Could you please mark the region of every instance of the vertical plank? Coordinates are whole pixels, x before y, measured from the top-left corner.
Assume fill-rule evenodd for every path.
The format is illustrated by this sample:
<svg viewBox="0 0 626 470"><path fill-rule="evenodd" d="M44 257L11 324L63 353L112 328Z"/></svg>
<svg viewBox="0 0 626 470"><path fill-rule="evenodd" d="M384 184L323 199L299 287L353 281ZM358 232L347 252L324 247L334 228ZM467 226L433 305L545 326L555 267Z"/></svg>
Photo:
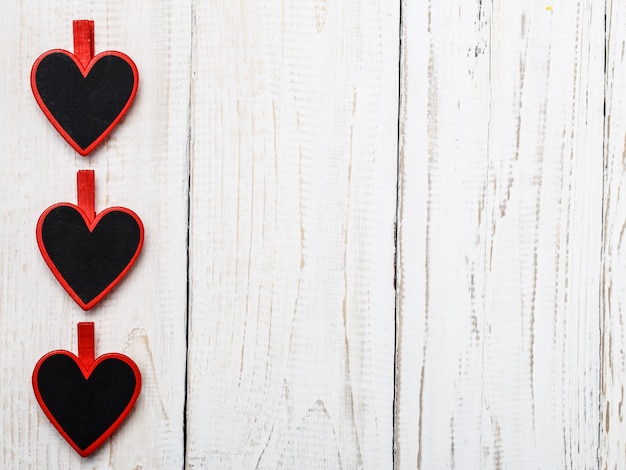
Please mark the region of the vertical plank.
<svg viewBox="0 0 626 470"><path fill-rule="evenodd" d="M396 468L481 468L481 375L485 288L486 204L489 107L489 55L490 39L488 2L459 0L447 2L403 2L402 93L400 151L400 191L398 215L398 332L396 417Z"/></svg>
<svg viewBox="0 0 626 470"><path fill-rule="evenodd" d="M0 423L0 466L4 468L181 468L183 464L183 436L186 329L186 240L188 169L187 141L190 69L191 2L56 1L41 2L22 0L5 4L0 19L2 38L0 101L3 109L0 128L3 163L0 167L0 372L0 407L3 411ZM96 53L109 49L122 50L135 60L140 74L139 92L131 110L105 142L86 159L77 155L54 130L37 106L30 90L30 68L38 55L51 48L72 49L72 19L94 18ZM141 217L147 231L143 252L128 276L96 307L86 314L73 302L50 273L38 251L34 232L38 217L49 205L63 201L76 202L76 170L94 168L96 177L96 210L120 204L133 210ZM129 355L139 365L143 378L143 390L129 418L103 447L86 460L78 456L54 429L39 408L32 391L31 376L34 365L43 354L55 349L76 350L76 324L80 321L95 321L97 355L115 351Z"/></svg>
<svg viewBox="0 0 626 470"><path fill-rule="evenodd" d="M591 468L596 467L599 359L599 266L602 187L603 12L589 1L516 4L480 1L472 3L417 5L407 2L404 11L403 96L399 252L399 303L397 429L397 468Z"/></svg>
<svg viewBox="0 0 626 470"><path fill-rule="evenodd" d="M599 381L599 298L602 201L604 6L588 0L574 2L526 3L493 2L491 63L491 110L487 231L487 292L483 342L483 416L482 439L484 468L597 468Z"/></svg>
<svg viewBox="0 0 626 470"><path fill-rule="evenodd" d="M622 467L626 450L626 425L623 414L624 391L626 380L626 332L624 326L624 314L626 303L626 261L623 242L626 212L626 200L622 193L626 179L626 166L624 160L626 153L626 107L626 63L624 53L626 16L624 12L625 3L620 1L606 1L606 89L604 221L601 328L602 336L601 443L599 454L601 469L613 469Z"/></svg>
<svg viewBox="0 0 626 470"><path fill-rule="evenodd" d="M393 275L398 75L398 2L353 0L348 1L282 2L251 0L196 2L194 16L190 268L189 363L187 423L187 463L190 468L390 468L392 456L394 309Z"/></svg>

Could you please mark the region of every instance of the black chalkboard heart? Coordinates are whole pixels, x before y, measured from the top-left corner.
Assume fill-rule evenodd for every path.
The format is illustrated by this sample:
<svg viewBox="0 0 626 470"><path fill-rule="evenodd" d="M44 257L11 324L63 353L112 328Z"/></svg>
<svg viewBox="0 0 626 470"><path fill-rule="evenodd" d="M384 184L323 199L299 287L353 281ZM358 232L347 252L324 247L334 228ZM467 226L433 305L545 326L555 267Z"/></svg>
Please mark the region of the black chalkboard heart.
<svg viewBox="0 0 626 470"><path fill-rule="evenodd" d="M135 213L125 207L112 207L103 211L96 216L93 211L94 181L94 171L78 171L79 206L67 203L59 203L50 207L40 216L37 227L37 238L39 247L44 259L56 278L70 295L84 310L88 310L98 303L124 276L138 257L143 243L143 224Z"/></svg>
<svg viewBox="0 0 626 470"><path fill-rule="evenodd" d="M32 379L35 395L45 414L60 433L80 455L84 457L90 454L106 440L124 420L132 408L140 392L141 386L141 376L135 363L125 355L114 353L106 354L94 359L93 336L93 323L80 323L78 327L79 331L79 357L66 350L52 351L40 359L35 367Z"/></svg>
<svg viewBox="0 0 626 470"><path fill-rule="evenodd" d="M90 226L81 210L76 206L61 204L48 209L42 217L39 230L40 248L45 259L57 278L86 311L111 289L116 281L123 276L138 254L142 237L141 227L135 216L122 208L110 208L101 213Z"/></svg>
<svg viewBox="0 0 626 470"><path fill-rule="evenodd" d="M37 102L46 116L56 129L77 152L84 156L90 153L110 132L124 115L132 102L136 93L138 84L138 74L136 66L130 58L124 54L116 51L106 51L93 57L93 21L80 21L74 23L75 44L76 55L61 49L50 50L40 56L33 65L31 73L31 86ZM92 49L85 50L84 43Z"/></svg>

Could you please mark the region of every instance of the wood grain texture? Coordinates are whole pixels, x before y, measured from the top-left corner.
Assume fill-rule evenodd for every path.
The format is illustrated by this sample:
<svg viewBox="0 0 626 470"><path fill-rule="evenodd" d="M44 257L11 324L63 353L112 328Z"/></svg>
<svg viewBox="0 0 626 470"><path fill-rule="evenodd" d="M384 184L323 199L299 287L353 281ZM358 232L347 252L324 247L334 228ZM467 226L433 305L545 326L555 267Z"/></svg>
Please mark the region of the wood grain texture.
<svg viewBox="0 0 626 470"><path fill-rule="evenodd" d="M602 195L603 9L586 2L543 4L542 3L462 2L403 3L403 27L398 286L398 388L396 406L396 468L597 468L599 381L599 289Z"/></svg>
<svg viewBox="0 0 626 470"><path fill-rule="evenodd" d="M0 167L0 330L0 406L3 411L0 423L0 468L181 468L183 464L183 433L185 374L186 259L188 162L187 151L190 66L191 2L185 2L61 1L42 2L23 0L4 5L0 21L2 35L0 144L3 150L3 163ZM80 157L55 131L38 108L30 90L30 66L42 52L54 48L72 49L72 19L94 18L96 52L117 48L133 58L140 72L139 94L127 115L106 141L87 158ZM140 216L147 232L143 251L132 270L102 303L86 314L71 300L51 274L36 248L35 229L38 217L51 203L76 201L76 170L94 168L96 176L96 210L115 205L127 206ZM76 351L76 324L80 321L95 321L96 353L121 352L133 358L143 374L143 390L130 417L104 446L85 461L66 444L38 407L29 379L37 359L55 348Z"/></svg>
<svg viewBox="0 0 626 470"><path fill-rule="evenodd" d="M624 392L626 385L626 333L624 325L624 313L626 306L626 260L623 242L626 214L626 200L622 193L626 180L626 166L624 160L626 153L626 93L626 63L624 55L626 16L624 12L624 1L607 1L606 40L606 105L605 138L605 173L603 243L602 300L601 320L602 336L601 437L599 456L602 469L614 469L623 467L626 448L626 425L623 412Z"/></svg>
<svg viewBox="0 0 626 470"><path fill-rule="evenodd" d="M400 1L364 0L281 2L266 0L100 1L22 0L6 3L0 16L0 146L3 156L0 175L0 468L290 469L623 468L626 445L623 405L626 376L624 317L626 270L622 245L626 214L621 190L624 182L626 69L624 1L510 2L495 0ZM115 48L134 58L141 79L136 101L119 126L88 159L78 156L44 118L30 91L30 67L39 54L52 48L72 49L72 19L95 19L96 53ZM81 459L61 438L37 406L29 379L37 359L54 348L76 350L76 323L95 321L97 353L122 352L137 362L143 375L143 390L134 411L110 441L88 459ZM90 168L96 171L96 210L119 204L137 212L147 229L143 253L127 277L93 310L84 313L61 288L39 255L35 237L36 219L50 204L76 201L76 170Z"/></svg>
<svg viewBox="0 0 626 470"><path fill-rule="evenodd" d="M187 463L190 468L390 468L392 464L392 432L394 380L394 290L393 281L398 82L398 3L379 0L284 2L250 0L241 2L196 2L194 17L192 128L189 352L189 386L187 416Z"/></svg>
<svg viewBox="0 0 626 470"><path fill-rule="evenodd" d="M487 467L538 468L597 468L599 380L599 299L602 202L602 152L604 60L604 7L592 1L552 3L552 10L541 4L521 4L514 8L505 2L493 3L491 99L487 244L487 297L483 357L483 446L491 451L482 458Z"/></svg>
<svg viewBox="0 0 626 470"><path fill-rule="evenodd" d="M401 163L398 250L398 388L396 406L396 468L450 468L456 465L467 468L480 468L481 454L480 444L482 324L484 318L485 228L485 189L487 185L487 163L489 106L489 28L483 3L458 1L454 2L405 3L403 7L403 53Z"/></svg>

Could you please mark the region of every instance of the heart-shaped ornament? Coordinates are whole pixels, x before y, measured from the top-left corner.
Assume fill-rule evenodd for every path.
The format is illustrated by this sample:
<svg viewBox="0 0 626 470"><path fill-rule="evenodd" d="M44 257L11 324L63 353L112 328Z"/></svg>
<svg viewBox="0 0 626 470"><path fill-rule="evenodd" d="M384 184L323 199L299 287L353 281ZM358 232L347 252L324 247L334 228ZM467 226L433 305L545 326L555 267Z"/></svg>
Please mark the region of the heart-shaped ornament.
<svg viewBox="0 0 626 470"><path fill-rule="evenodd" d="M82 457L88 456L95 450L115 431L128 415L139 395L141 387L141 376L137 365L127 356L117 353L110 353L95 358L94 339L94 323L78 323L78 357L66 350L56 350L45 355L36 364L32 378L33 389L37 400L43 411L57 430Z"/></svg>
<svg viewBox="0 0 626 470"><path fill-rule="evenodd" d="M78 206L68 203L55 204L44 211L40 217L37 226L37 237L38 245L44 259L56 278L81 308L88 310L97 304L125 275L137 259L143 245L144 231L142 222L135 213L125 207L111 207L96 215L94 209L94 197L95 191L94 174L93 170L80 170L77 175L78 189Z"/></svg>
<svg viewBox="0 0 626 470"><path fill-rule="evenodd" d="M31 85L36 101L48 119L56 129L79 154L86 156L107 136L122 118L132 103L138 87L138 71L133 61L123 53L115 51L106 51L94 56L94 22L89 20L73 21L74 39L74 54L63 49L56 49L45 52L34 63L31 73Z"/></svg>

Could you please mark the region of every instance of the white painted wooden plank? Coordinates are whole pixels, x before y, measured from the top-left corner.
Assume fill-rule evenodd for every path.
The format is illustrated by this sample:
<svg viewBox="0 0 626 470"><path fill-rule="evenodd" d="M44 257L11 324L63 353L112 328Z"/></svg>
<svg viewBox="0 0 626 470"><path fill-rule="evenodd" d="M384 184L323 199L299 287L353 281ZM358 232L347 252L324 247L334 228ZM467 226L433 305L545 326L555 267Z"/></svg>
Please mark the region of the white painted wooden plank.
<svg viewBox="0 0 626 470"><path fill-rule="evenodd" d="M483 339L483 394L482 439L484 468L597 468L599 377L599 287L602 204L604 6L590 0L572 2L524 3L494 2L491 38L491 103L487 232L487 297Z"/></svg>
<svg viewBox="0 0 626 470"><path fill-rule="evenodd" d="M398 244L398 369L396 408L396 468L480 468L482 322L484 317L485 229L489 103L489 29L487 3L460 1L450 2L404 2L403 7L403 24L400 194Z"/></svg>
<svg viewBox="0 0 626 470"><path fill-rule="evenodd" d="M0 87L0 144L4 152L0 173L0 407L3 411L0 423L0 468L183 468L183 419L185 376L187 169L188 104L189 100L191 2L57 1L22 0L4 4L0 22L2 41L0 64L3 77ZM95 19L95 50L119 49L135 59L140 75L139 94L126 117L105 142L87 159L74 152L49 124L35 102L30 89L30 69L37 56L50 48L72 49L72 19ZM130 208L142 218L147 233L142 255L129 274L100 305L85 314L67 295L49 271L39 253L35 237L36 221L43 210L55 202L76 202L76 170L88 168L96 169L96 209L118 204ZM76 350L76 322L95 321L98 354L115 351L129 355L141 368L144 387L133 412L110 441L85 460L71 449L48 421L35 400L30 379L35 362L46 352L56 349Z"/></svg>
<svg viewBox="0 0 626 470"><path fill-rule="evenodd" d="M588 2L543 4L539 3L479 2L405 3L404 8L401 161L400 181L398 382L396 464L397 468L590 468L596 466L599 359L598 298L602 178L602 124L603 10Z"/></svg>
<svg viewBox="0 0 626 470"><path fill-rule="evenodd" d="M623 243L626 212L626 200L622 194L626 180L626 166L624 160L626 153L626 87L626 62L624 58L626 15L624 9L626 5L623 1L608 1L606 11L606 72L605 173L603 241L602 300L601 320L602 338L601 436L599 454L601 469L614 469L623 467L626 448L626 426L623 409L626 374L626 331L624 325L624 314L626 302L626 260Z"/></svg>
<svg viewBox="0 0 626 470"><path fill-rule="evenodd" d="M196 2L193 56L190 312L189 325L189 388L187 416L187 460L189 468L390 468L392 459L394 311L393 278L398 76L398 2L362 0L282 3L268 0Z"/></svg>

